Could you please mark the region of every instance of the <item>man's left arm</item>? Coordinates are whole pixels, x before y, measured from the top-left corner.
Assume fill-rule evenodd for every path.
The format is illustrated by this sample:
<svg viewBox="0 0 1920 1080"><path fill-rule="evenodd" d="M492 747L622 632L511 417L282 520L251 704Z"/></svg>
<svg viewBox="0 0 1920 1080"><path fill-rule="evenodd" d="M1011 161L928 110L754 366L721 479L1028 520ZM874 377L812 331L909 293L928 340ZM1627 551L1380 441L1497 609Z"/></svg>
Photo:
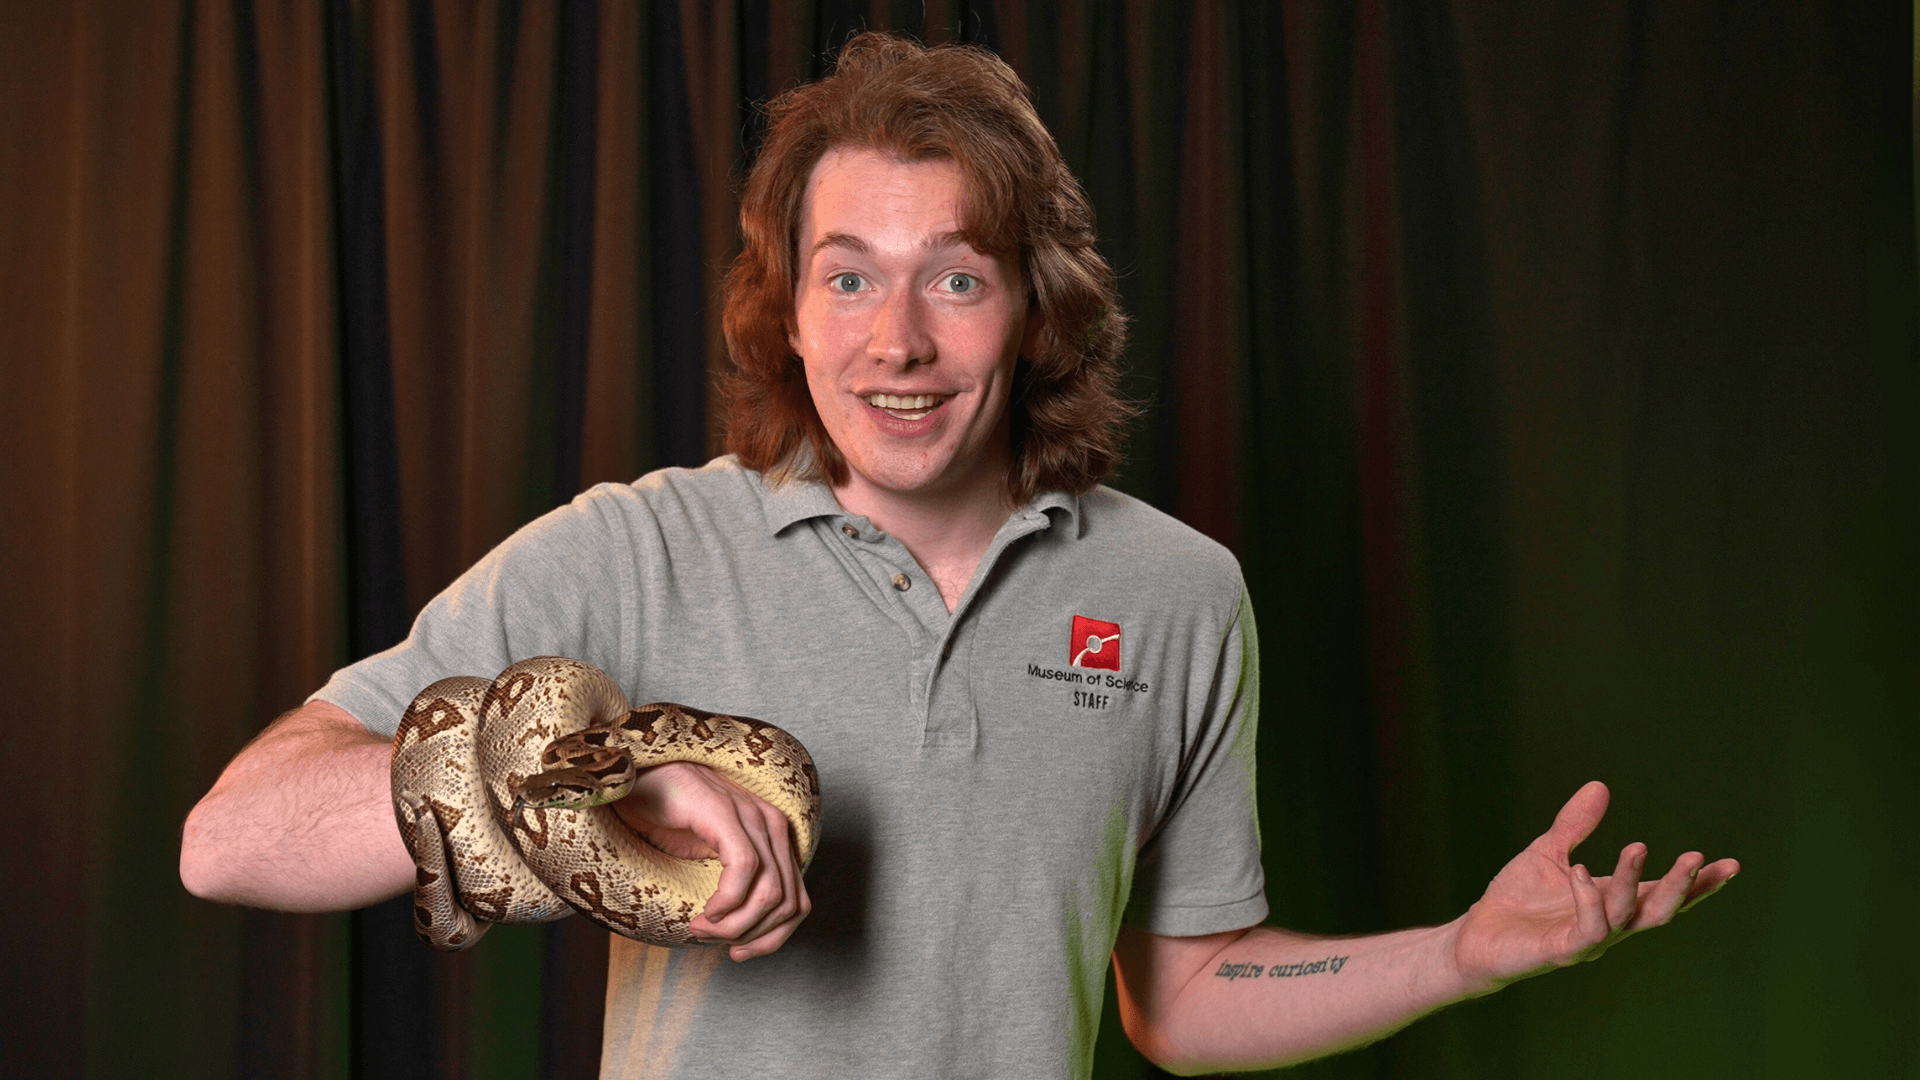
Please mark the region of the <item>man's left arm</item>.
<svg viewBox="0 0 1920 1080"><path fill-rule="evenodd" d="M1346 939L1316 938L1266 926L1200 937L1171 937L1123 927L1115 946L1114 960L1122 1018L1129 1037L1145 1056L1172 1072L1187 1074L1272 1068L1346 1050L1375 1041L1448 1004L1493 992L1510 982L1597 957L1623 937L1668 922L1676 913L1717 890L1740 869L1731 858L1708 864L1698 852L1684 853L1658 881L1641 881L1646 846L1634 843L1623 850L1613 874L1600 878L1569 862L1570 851L1596 827L1609 801L1604 784L1587 784L1562 808L1552 827L1505 867L1469 911L1447 925Z"/></svg>

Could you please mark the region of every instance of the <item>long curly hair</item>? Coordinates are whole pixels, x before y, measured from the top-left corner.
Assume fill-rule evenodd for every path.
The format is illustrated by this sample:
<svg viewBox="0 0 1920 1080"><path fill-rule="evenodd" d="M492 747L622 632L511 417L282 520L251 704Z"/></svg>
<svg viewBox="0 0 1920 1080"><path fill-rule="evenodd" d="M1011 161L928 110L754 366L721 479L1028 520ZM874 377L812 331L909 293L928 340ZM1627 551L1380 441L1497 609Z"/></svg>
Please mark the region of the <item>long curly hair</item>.
<svg viewBox="0 0 1920 1080"><path fill-rule="evenodd" d="M930 47L886 34L867 31L845 44L832 75L783 94L769 105L767 134L743 189L740 219L744 245L725 278L724 334L736 368L725 384L727 446L745 466L762 471L776 484L791 478L845 484L849 468L818 417L800 360L791 350L798 268L797 242L807 184L820 158L835 148L871 149L905 161L952 160L964 176L961 231L982 254L1016 258L1041 330L1032 355L1019 358L1009 404L1012 458L1007 480L1011 501L1020 506L1042 491L1084 492L1109 476L1120 460L1123 427L1136 410L1116 392L1127 321L1119 306L1112 269L1096 249L1093 210L1015 72L992 52L963 44Z"/></svg>

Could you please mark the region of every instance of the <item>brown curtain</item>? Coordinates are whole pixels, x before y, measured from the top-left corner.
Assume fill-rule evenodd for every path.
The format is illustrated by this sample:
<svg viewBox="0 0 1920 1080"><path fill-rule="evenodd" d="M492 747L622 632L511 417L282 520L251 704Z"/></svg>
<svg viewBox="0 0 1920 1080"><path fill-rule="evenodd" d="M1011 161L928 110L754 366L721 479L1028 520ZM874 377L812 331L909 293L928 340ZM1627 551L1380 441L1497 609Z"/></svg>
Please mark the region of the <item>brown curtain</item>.
<svg viewBox="0 0 1920 1080"><path fill-rule="evenodd" d="M227 758L267 719L298 702L340 659L341 585L337 370L324 46L317 18L270 17L233 5L18 3L0 12L0 77L6 116L0 154L5 408L0 465L8 506L1 593L10 702L6 761L35 763L19 801L26 816L7 875L9 944L7 1075L74 1076L83 1062L151 1063L161 1075L227 1074L242 1040L270 1039L319 1066L341 1053L324 978L340 967L327 919L248 916L188 899L175 877L180 818ZM269 989L284 998L263 1030L247 999Z"/></svg>
<svg viewBox="0 0 1920 1080"><path fill-rule="evenodd" d="M1742 856L1749 869L1723 899L1599 963L1442 1014L1381 1045L1297 1071L1333 1076L1906 1075L1920 961L1905 931L1915 880L1917 522L1913 6L1837 3L1768 11L1618 0L1500 10L1429 0L1278 4L1205 0L554 0L15 2L0 7L0 609L15 827L8 867L0 1076L588 1077L597 1065L605 938L575 924L497 930L468 955L429 955L396 907L307 918L219 908L187 897L176 877L179 822L241 744L349 660L397 641L420 604L515 527L586 486L714 454L720 274L734 250L734 191L772 94L825 71L836 45L861 26L989 45L1019 70L1093 200L1134 326L1127 390L1148 406L1117 482L1239 553L1263 629L1261 804L1275 922L1338 934L1453 918L1581 780L1609 779L1617 809L1583 858L1634 839ZM1153 1075L1116 1029L1110 996L1096 1074Z"/></svg>

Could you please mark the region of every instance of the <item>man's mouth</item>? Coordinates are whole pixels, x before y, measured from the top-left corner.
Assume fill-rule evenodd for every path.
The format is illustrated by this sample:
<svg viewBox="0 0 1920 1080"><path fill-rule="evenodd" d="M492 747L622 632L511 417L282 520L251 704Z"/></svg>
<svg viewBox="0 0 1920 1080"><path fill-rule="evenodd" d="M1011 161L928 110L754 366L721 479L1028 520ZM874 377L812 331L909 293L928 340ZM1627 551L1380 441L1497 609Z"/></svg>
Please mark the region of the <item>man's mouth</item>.
<svg viewBox="0 0 1920 1080"><path fill-rule="evenodd" d="M876 393L863 396L863 400L870 405L902 420L916 420L924 418L947 399L950 395L921 394L917 395L896 395Z"/></svg>

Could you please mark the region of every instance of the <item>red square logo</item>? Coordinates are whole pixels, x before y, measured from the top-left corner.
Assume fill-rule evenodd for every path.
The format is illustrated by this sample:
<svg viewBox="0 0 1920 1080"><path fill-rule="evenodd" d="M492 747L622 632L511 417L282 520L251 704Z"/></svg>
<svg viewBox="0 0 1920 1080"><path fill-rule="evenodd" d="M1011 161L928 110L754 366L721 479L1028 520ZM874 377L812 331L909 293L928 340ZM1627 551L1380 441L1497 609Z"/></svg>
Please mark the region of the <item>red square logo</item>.
<svg viewBox="0 0 1920 1080"><path fill-rule="evenodd" d="M1110 670L1116 672L1120 671L1120 625L1075 615L1073 619L1069 651L1070 665L1085 668Z"/></svg>

